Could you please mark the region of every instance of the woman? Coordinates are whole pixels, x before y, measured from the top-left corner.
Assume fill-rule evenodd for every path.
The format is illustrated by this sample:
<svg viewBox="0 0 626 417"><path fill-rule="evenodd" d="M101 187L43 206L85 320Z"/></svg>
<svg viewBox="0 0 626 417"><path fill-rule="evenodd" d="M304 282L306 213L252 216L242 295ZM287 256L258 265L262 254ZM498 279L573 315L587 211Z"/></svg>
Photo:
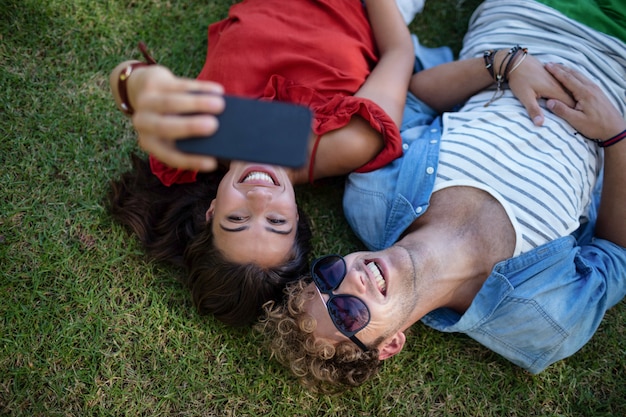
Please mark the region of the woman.
<svg viewBox="0 0 626 417"><path fill-rule="evenodd" d="M148 162L134 159L134 169L112 185L111 211L118 221L131 227L153 256L187 266L187 283L200 313L212 313L228 324L245 324L256 318L264 301L278 298L285 283L306 271L310 233L306 217L298 211L292 185L355 171L366 172L383 166L401 154L400 123L413 62L410 36L394 0L342 1L320 0L248 0L231 7L228 18L210 26L206 64L197 80L177 78L163 66L128 61L116 66L111 75L111 87L118 107L132 116L140 147L151 154ZM314 113L308 165L298 170L181 154L172 145L177 138L212 134L218 127L214 116L223 110L222 92L258 99L284 101L308 106Z"/></svg>

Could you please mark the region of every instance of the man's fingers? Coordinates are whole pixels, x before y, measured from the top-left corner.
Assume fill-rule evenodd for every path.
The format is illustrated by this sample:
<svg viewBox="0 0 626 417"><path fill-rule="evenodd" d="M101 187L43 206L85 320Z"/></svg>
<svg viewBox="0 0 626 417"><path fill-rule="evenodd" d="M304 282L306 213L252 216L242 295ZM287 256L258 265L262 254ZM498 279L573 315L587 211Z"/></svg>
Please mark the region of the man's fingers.
<svg viewBox="0 0 626 417"><path fill-rule="evenodd" d="M547 96L544 95L545 98L553 98L558 100L562 102L566 105L573 108L576 104L576 102L569 92L567 92L563 89L562 85L555 81L554 82L554 87L550 90L555 92L553 95Z"/></svg>
<svg viewBox="0 0 626 417"><path fill-rule="evenodd" d="M526 93L519 93L521 94L517 97L527 110L528 114L534 125L539 126L543 125L544 119L543 112L537 101L535 95L531 92L530 94Z"/></svg>
<svg viewBox="0 0 626 417"><path fill-rule="evenodd" d="M525 104L525 106L532 121L535 126L540 126L543 124L544 120L543 112L542 111L536 100L533 100L527 107Z"/></svg>
<svg viewBox="0 0 626 417"><path fill-rule="evenodd" d="M574 125L577 121L580 115L580 112L576 110L571 108L562 102L554 99L549 99L546 103L547 108L553 112L553 113L567 121L571 124Z"/></svg>
<svg viewBox="0 0 626 417"><path fill-rule="evenodd" d="M548 63L545 66L548 71L568 90L572 92L579 91L585 86L589 84L589 80L579 72L560 64Z"/></svg>

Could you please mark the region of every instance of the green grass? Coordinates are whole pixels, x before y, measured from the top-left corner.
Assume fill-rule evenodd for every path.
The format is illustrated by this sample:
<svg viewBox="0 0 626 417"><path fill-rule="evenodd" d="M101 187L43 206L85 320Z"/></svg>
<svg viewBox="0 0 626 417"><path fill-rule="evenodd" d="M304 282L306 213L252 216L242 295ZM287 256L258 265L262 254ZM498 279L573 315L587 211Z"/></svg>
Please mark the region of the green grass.
<svg viewBox="0 0 626 417"><path fill-rule="evenodd" d="M150 261L143 255L138 243L108 217L102 201L109 181L129 166L128 153L137 147L131 125L114 107L108 89L107 74L120 60L140 56L134 45L144 39L157 59L179 75L194 77L204 62L207 24L224 17L232 1L82 0L4 0L0 1L0 337L0 414L15 416L293 416L379 416L384 415L441 416L626 416L626 311L623 303L609 312L597 334L581 352L532 377L466 337L439 333L416 324L404 353L386 362L380 375L362 387L334 397L315 397L305 391L260 347L260 337L249 330L227 328L210 317L199 317L193 310L187 293L176 281L177 270ZM361 247L342 219L341 204L342 182L330 181L323 187L298 189L300 201L312 216L316 227L315 254L356 250ZM449 45L457 52L470 13L479 1L429 0L426 11L411 27L428 46Z"/></svg>

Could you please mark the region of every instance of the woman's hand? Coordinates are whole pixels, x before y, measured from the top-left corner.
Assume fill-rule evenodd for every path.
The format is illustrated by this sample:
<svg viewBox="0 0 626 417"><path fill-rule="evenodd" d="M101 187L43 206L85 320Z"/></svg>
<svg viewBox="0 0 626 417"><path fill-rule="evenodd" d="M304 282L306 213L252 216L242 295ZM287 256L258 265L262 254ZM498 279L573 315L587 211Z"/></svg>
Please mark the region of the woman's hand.
<svg viewBox="0 0 626 417"><path fill-rule="evenodd" d="M575 104L574 100L558 81L546 69L542 63L529 53L520 64L519 67L509 74L509 78L508 83L511 90L524 106L533 122L537 126L542 126L544 119L543 112L537 100L541 98L558 100L566 105L571 106ZM517 60L522 59L520 54Z"/></svg>
<svg viewBox="0 0 626 417"><path fill-rule="evenodd" d="M596 84L576 70L557 64L549 63L545 65L547 71L567 89L571 92L574 100L573 104L554 99L547 100L547 107L553 112L568 122L579 132L588 138L602 141L612 137L626 129L626 121L623 116Z"/></svg>
<svg viewBox="0 0 626 417"><path fill-rule="evenodd" d="M199 171L211 171L217 169L217 159L213 157L185 154L176 149L175 140L193 136L204 136L214 134L218 127L218 121L215 116L224 110L223 87L216 83L175 77L167 68L157 65L135 68L127 83L127 95L134 109L132 121L138 135L138 145L164 163L174 168Z"/></svg>

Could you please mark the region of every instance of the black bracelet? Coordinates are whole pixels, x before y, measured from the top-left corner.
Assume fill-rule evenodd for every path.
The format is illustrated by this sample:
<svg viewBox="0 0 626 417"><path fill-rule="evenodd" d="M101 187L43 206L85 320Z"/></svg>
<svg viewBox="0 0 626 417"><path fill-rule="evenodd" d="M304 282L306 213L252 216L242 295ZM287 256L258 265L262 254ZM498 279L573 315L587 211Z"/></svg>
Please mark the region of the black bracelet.
<svg viewBox="0 0 626 417"><path fill-rule="evenodd" d="M507 56L509 58L507 62L503 73L501 74L504 80L504 82L508 83L508 77L512 62L514 61L519 51L523 50L519 45L515 45L517 46L512 47L508 53Z"/></svg>
<svg viewBox="0 0 626 417"><path fill-rule="evenodd" d="M494 61L497 50L491 49L492 50L488 50L484 51L483 57L485 65L485 67L488 71L491 77L495 81L494 71L493 64L494 66Z"/></svg>

